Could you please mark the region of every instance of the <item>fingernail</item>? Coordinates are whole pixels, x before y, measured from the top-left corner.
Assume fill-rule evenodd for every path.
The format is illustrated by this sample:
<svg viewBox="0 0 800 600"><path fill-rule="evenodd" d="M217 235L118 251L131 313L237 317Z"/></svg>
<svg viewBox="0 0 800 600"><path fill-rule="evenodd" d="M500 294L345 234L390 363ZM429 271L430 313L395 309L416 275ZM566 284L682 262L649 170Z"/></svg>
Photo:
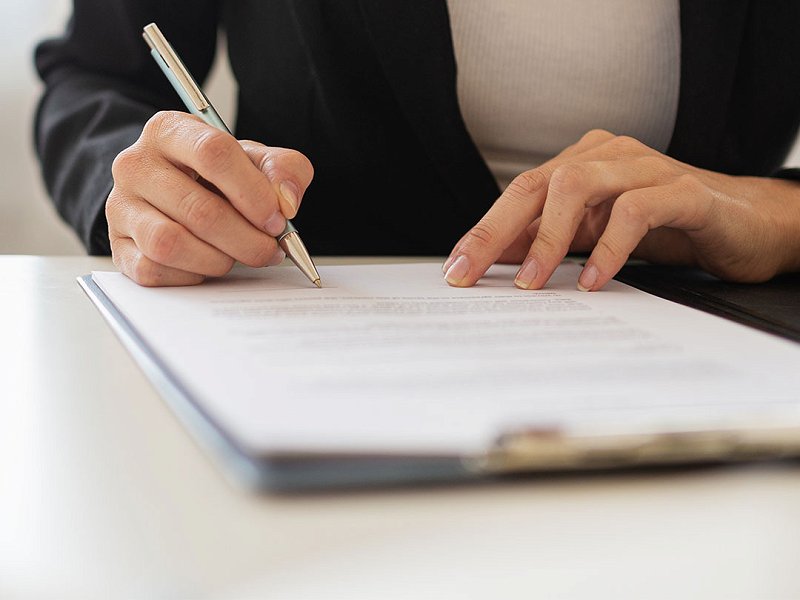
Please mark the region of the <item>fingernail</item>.
<svg viewBox="0 0 800 600"><path fill-rule="evenodd" d="M448 284L456 286L460 284L466 276L469 270L469 260L466 256L462 255L456 258L455 260L447 270L445 275L445 279Z"/></svg>
<svg viewBox="0 0 800 600"><path fill-rule="evenodd" d="M532 258L528 258L523 264L516 275L514 282L517 287L524 289L529 289L532 283L537 277L539 270L538 264L536 260Z"/></svg>
<svg viewBox="0 0 800 600"><path fill-rule="evenodd" d="M299 191L296 185L290 181L284 181L280 183L279 187L281 195L291 208L291 213L286 216L290 218L295 216L297 212L299 204Z"/></svg>
<svg viewBox="0 0 800 600"><path fill-rule="evenodd" d="M598 277L598 272L595 266L591 265L584 268L579 278L577 288L579 291L586 292L590 291L596 282Z"/></svg>
<svg viewBox="0 0 800 600"><path fill-rule="evenodd" d="M282 249L278 249L268 263L268 266L274 266L278 265L282 263L286 257L285 253Z"/></svg>
<svg viewBox="0 0 800 600"><path fill-rule="evenodd" d="M284 230L286 226L286 219L280 212L276 212L268 219L263 229L271 236L275 237L281 234Z"/></svg>
<svg viewBox="0 0 800 600"><path fill-rule="evenodd" d="M442 270L443 274L446 274L448 269L452 264L454 262L455 258L454 256L450 256L445 262L442 267Z"/></svg>

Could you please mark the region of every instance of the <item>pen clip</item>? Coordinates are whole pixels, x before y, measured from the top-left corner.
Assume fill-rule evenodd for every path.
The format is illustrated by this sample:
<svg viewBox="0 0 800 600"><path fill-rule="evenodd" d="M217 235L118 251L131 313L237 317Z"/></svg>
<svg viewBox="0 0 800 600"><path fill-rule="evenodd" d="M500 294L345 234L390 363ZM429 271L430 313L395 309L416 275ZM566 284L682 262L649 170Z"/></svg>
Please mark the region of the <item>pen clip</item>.
<svg viewBox="0 0 800 600"><path fill-rule="evenodd" d="M210 103L173 48L155 23L151 23L143 28L143 38L151 49L159 55L163 62L171 72L180 87L198 112L205 111L210 107Z"/></svg>

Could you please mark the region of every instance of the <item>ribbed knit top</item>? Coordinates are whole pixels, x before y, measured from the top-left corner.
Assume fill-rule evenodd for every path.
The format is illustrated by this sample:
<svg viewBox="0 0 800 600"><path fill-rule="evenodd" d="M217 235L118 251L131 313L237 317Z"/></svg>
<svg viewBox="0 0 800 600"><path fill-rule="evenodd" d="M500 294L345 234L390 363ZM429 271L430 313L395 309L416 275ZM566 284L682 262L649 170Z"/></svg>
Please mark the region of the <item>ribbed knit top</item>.
<svg viewBox="0 0 800 600"><path fill-rule="evenodd" d="M601 128L635 137L661 152L666 149L673 131L677 109L680 78L680 43L679 0L447 0L458 69L458 95L462 113L469 131L502 188L519 173L549 159L590 129Z"/></svg>

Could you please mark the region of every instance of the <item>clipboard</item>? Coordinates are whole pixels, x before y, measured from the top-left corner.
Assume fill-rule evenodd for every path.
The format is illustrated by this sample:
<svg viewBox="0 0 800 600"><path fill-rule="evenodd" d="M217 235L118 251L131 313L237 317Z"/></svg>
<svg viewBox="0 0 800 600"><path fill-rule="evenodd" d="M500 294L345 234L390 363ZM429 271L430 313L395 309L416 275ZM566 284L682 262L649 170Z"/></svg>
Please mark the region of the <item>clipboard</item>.
<svg viewBox="0 0 800 600"><path fill-rule="evenodd" d="M158 392L193 436L220 464L232 481L258 491L289 492L348 487L384 486L477 480L505 475L533 472L590 471L649 466L779 459L800 456L800 421L781 427L726 429L667 430L611 436L575 436L553 428L519 426L498 431L493 443L480 453L454 453L423 455L298 452L280 455L260 455L251 453L203 407L90 276L78 277L79 284Z"/></svg>
<svg viewBox="0 0 800 600"><path fill-rule="evenodd" d="M654 295L777 335L800 343L800 273L780 275L767 282L756 284L746 284L726 282L696 268L663 266L644 264L629 264L622 269L615 279Z"/></svg>
<svg viewBox="0 0 800 600"><path fill-rule="evenodd" d="M167 367L88 274L76 280L123 345L162 398L200 446L221 466L223 472L234 485L242 485L255 491L287 492L350 487L395 485L399 484L456 481L480 477L482 473L457 456L433 456L429 457L306 455L267 457L250 454L199 404L182 383Z"/></svg>

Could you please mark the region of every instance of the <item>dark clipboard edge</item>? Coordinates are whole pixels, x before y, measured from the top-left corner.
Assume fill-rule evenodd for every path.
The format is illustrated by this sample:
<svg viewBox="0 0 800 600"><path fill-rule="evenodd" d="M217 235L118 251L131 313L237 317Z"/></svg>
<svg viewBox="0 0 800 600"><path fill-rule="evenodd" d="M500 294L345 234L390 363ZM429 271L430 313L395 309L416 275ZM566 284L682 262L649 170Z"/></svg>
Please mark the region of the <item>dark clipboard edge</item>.
<svg viewBox="0 0 800 600"><path fill-rule="evenodd" d="M288 492L345 487L386 486L411 483L451 482L478 478L480 474L468 468L460 457L430 457L348 456L319 457L309 456L275 457L251 456L234 441L195 400L183 384L162 362L110 299L88 274L76 279L79 284L148 379L183 425L190 431L195 441L222 465L222 470L232 482L257 491Z"/></svg>
<svg viewBox="0 0 800 600"><path fill-rule="evenodd" d="M793 329L760 316L729 302L689 288L685 286L672 286L655 283L632 272L623 271L614 276L614 279L650 294L688 307L736 322L740 324L796 342L800 342L800 329Z"/></svg>

